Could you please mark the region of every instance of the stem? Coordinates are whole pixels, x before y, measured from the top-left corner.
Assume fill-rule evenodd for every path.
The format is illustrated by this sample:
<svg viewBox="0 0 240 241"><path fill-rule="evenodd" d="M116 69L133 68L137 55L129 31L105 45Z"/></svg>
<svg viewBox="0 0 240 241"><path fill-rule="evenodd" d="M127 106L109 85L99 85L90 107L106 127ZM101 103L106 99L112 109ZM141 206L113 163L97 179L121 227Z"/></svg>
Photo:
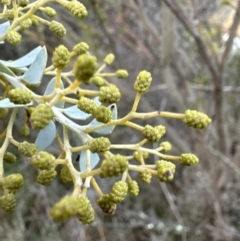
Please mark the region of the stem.
<svg viewBox="0 0 240 241"><path fill-rule="evenodd" d="M131 112L135 112L137 109L141 96L142 95L137 92L137 94L136 94L133 106Z"/></svg>
<svg viewBox="0 0 240 241"><path fill-rule="evenodd" d="M93 176L101 174L101 168L100 168L87 172L83 173L79 176L83 179L86 178L90 176Z"/></svg>
<svg viewBox="0 0 240 241"><path fill-rule="evenodd" d="M100 197L104 194L103 193L101 190L94 177L91 178L91 183L93 187L97 193Z"/></svg>
<svg viewBox="0 0 240 241"><path fill-rule="evenodd" d="M144 167L133 165L129 165L128 170L136 171L146 173L150 173L154 175L157 175L157 171L156 170L152 170Z"/></svg>
<svg viewBox="0 0 240 241"><path fill-rule="evenodd" d="M57 69L56 78L55 87L56 89L60 88L61 79L61 75L62 69L57 68L59 69Z"/></svg>

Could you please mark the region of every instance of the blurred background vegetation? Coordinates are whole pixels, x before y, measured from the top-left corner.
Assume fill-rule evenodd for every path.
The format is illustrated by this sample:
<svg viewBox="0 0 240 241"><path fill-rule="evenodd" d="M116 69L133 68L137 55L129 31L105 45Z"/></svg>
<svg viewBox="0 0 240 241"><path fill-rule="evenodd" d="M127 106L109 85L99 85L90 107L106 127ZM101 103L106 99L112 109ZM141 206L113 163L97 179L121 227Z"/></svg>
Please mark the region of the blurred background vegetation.
<svg viewBox="0 0 240 241"><path fill-rule="evenodd" d="M16 48L6 44L0 46L1 59L15 59L39 45L46 45L49 55L57 45L64 44L71 49L77 43L83 41L89 44L91 53L97 56L100 62L110 52L115 54L116 60L109 70L127 69L131 75L125 80L111 79L122 89L122 100L118 103L119 117L129 112L135 96L133 84L139 71L144 69L152 72L153 82L150 90L140 101L139 112L150 112L156 110L178 112L182 113L187 109L194 109L207 113L213 120L213 124L204 131L190 129L178 121L156 118L147 121L153 125L162 124L166 126L167 133L163 139L171 142L173 146L171 153L176 155L186 152L192 152L199 157L200 163L193 167L178 167L174 181L164 184L153 178L150 185L145 184L134 174L140 185L140 195L134 199L129 198L119 206L115 216L105 216L96 204L96 195L94 191L89 190L90 198L96 211L96 220L93 225L84 226L74 219L56 225L49 216L47 210L64 195L71 191L72 185L63 185L58 178L49 187L43 187L35 182L37 172L29 164L27 159L20 158L14 167L6 164L5 168L8 173L19 171L25 177L25 184L17 196L18 204L14 214L6 214L0 211L0 241L74 241L146 241L175 241L179 240L200 241L212 240L217 241L229 241L240 240L240 124L239 74L240 68L240 41L239 37L240 1L224 1L226 5L217 0L154 0L150 1L138 0L86 0L81 2L87 7L89 14L85 20L78 21L57 4L50 5L58 10L56 20L61 22L67 29L67 35L61 39L50 33L45 26L40 25L36 28L25 31L22 43ZM136 143L140 138L135 131L118 126L110 137L112 143ZM103 191L108 191L113 180L109 179L98 180ZM16 136L21 125L21 118L16 126ZM152 164L155 160L152 155L147 161ZM49 152L56 153L54 146ZM47 77L42 86L48 82ZM143 126L148 122L142 121Z"/></svg>

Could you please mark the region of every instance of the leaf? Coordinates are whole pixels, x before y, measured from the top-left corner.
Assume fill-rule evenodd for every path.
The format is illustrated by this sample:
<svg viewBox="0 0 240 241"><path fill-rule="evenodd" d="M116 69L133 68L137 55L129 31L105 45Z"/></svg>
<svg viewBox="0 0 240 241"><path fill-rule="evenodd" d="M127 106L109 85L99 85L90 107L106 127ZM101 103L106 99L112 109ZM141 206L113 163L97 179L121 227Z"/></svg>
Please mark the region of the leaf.
<svg viewBox="0 0 240 241"><path fill-rule="evenodd" d="M10 83L12 85L17 88L26 89L28 88L23 84L20 82L20 77L16 76L11 76L4 73L3 73L1 74L0 75L0 76Z"/></svg>
<svg viewBox="0 0 240 241"><path fill-rule="evenodd" d="M0 100L0 108L9 108L22 107L29 106L33 105L33 102L31 102L27 104L23 105L24 104L15 104L8 99L10 98L6 98L2 100Z"/></svg>
<svg viewBox="0 0 240 241"><path fill-rule="evenodd" d="M87 169L87 152L90 152L90 166L92 170L96 165L97 165L100 160L99 155L96 153L92 153L88 150L84 151L82 151L80 157L79 164L80 170L81 172L85 172Z"/></svg>
<svg viewBox="0 0 240 241"><path fill-rule="evenodd" d="M4 65L5 64L0 63L0 72L7 74L11 76L16 76L9 68Z"/></svg>
<svg viewBox="0 0 240 241"><path fill-rule="evenodd" d="M10 26L10 22L8 21L5 22L1 24L0 25L0 37L2 37L6 32Z"/></svg>
<svg viewBox="0 0 240 241"><path fill-rule="evenodd" d="M112 133L112 132L115 127L115 125L110 125L112 126L108 126L93 132L104 135L108 135L108 134ZM117 118L118 113L117 112L117 108L116 104L113 104L107 107L112 111L112 120L116 120ZM86 128L90 128L98 126L104 124L100 122L98 122L95 118L93 121L88 124L88 125L84 127Z"/></svg>
<svg viewBox="0 0 240 241"><path fill-rule="evenodd" d="M8 67L13 68L20 68L28 66L32 64L38 55L39 53L43 48L44 47L39 46L37 47L22 57L16 60L12 61L8 61L0 60L0 64L1 63Z"/></svg>
<svg viewBox="0 0 240 241"><path fill-rule="evenodd" d="M56 77L54 77L48 84L45 91L44 95L47 96L45 95L49 95L53 93L55 87ZM55 105L56 107L63 108L65 103L66 102L59 100L61 101L58 101ZM62 89L63 91L64 87L62 80L60 82L60 89Z"/></svg>
<svg viewBox="0 0 240 241"><path fill-rule="evenodd" d="M43 47L38 54L36 58L32 64L29 68L21 78L24 81L29 84L36 85L41 83L42 78L47 62L47 54L46 49L47 48Z"/></svg>
<svg viewBox="0 0 240 241"><path fill-rule="evenodd" d="M73 119L81 120L85 120L90 116L92 115L87 113L86 113L80 110L77 106L78 105L74 105L74 106L69 107L62 110L61 109L62 113L63 113L69 117Z"/></svg>
<svg viewBox="0 0 240 241"><path fill-rule="evenodd" d="M51 144L55 138L56 134L56 127L54 122L53 121L49 121L51 122L43 129L39 131L37 138L35 142L35 145L41 150L46 150Z"/></svg>

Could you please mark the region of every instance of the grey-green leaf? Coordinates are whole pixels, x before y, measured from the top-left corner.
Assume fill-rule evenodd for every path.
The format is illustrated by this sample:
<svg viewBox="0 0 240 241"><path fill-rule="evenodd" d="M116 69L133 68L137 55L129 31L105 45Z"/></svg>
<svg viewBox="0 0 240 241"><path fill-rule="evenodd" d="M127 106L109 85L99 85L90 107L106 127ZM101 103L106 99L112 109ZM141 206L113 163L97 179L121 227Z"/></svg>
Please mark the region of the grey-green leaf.
<svg viewBox="0 0 240 241"><path fill-rule="evenodd" d="M29 106L33 105L33 102L31 102L27 104L23 105L24 104L15 104L10 101L9 98L4 98L6 99L0 100L0 108L9 108L22 107Z"/></svg>
<svg viewBox="0 0 240 241"><path fill-rule="evenodd" d="M85 172L87 169L87 152L89 151L90 153L90 166L92 170L96 165L97 165L100 160L100 158L98 154L96 153L91 153L89 150L85 150L87 151L82 151L80 157L79 164L80 170L81 172Z"/></svg>
<svg viewBox="0 0 240 241"><path fill-rule="evenodd" d="M10 26L10 22L8 21L5 22L1 24L0 25L0 37L2 37L6 32Z"/></svg>
<svg viewBox="0 0 240 241"><path fill-rule="evenodd" d="M29 84L31 84L36 85L41 83L42 78L47 62L47 54L46 49L44 46L39 52L36 58L32 64L29 68L21 78L24 81Z"/></svg>
<svg viewBox="0 0 240 241"><path fill-rule="evenodd" d="M20 82L20 77L16 76L12 76L4 73L0 73L0 76L10 83L12 85L17 88L27 89L27 87L23 84Z"/></svg>
<svg viewBox="0 0 240 241"><path fill-rule="evenodd" d="M0 63L0 72L4 73L11 76L15 76L15 75L9 68L4 65L5 64Z"/></svg>
<svg viewBox="0 0 240 241"><path fill-rule="evenodd" d="M73 106L63 109L62 112L63 113L69 117L73 119L80 120L85 120L90 116L92 115L90 114L88 114L80 110L77 106L78 105L73 105Z"/></svg>
<svg viewBox="0 0 240 241"><path fill-rule="evenodd" d="M53 121L49 121L51 122L43 129L39 131L37 138L35 142L35 145L41 150L46 150L52 143L55 138L56 134L56 127L54 122Z"/></svg>

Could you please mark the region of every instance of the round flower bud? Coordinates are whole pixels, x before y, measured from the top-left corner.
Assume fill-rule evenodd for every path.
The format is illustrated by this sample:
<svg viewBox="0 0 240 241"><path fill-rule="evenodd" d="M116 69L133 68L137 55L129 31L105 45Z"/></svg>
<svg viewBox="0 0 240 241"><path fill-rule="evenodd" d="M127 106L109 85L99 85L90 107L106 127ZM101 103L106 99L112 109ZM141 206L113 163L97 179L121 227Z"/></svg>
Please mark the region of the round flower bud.
<svg viewBox="0 0 240 241"><path fill-rule="evenodd" d="M48 170L44 170L40 171L40 172L37 177L37 182L40 184L45 186L50 184L53 180L56 177L57 173L54 169L50 169Z"/></svg>
<svg viewBox="0 0 240 241"><path fill-rule="evenodd" d="M149 126L151 125L146 125L143 131L142 132L143 137L147 139L149 141L155 143L153 142L158 142L161 137L165 134L165 127L161 125L155 127Z"/></svg>
<svg viewBox="0 0 240 241"><path fill-rule="evenodd" d="M104 178L107 177L118 176L122 174L128 167L129 163L126 157L119 154L115 155L113 155L106 159L102 161L101 168L101 172L100 177Z"/></svg>
<svg viewBox="0 0 240 241"><path fill-rule="evenodd" d="M116 181L118 182L115 182L109 195L110 199L115 203L119 203L123 201L127 195L128 189L128 184L126 182L120 181Z"/></svg>
<svg viewBox="0 0 240 241"><path fill-rule="evenodd" d="M106 82L106 80L100 76L95 76L91 78L91 82L94 84L99 87L103 86Z"/></svg>
<svg viewBox="0 0 240 241"><path fill-rule="evenodd" d="M104 152L110 150L110 146L111 144L108 138L102 137L98 138L96 138L91 140L86 143L89 148L89 150L93 153L99 152L97 153Z"/></svg>
<svg viewBox="0 0 240 241"><path fill-rule="evenodd" d="M94 220L94 213L95 213L89 200L87 197L81 197L79 200L79 204L80 208L77 211L77 218L84 224L91 224Z"/></svg>
<svg viewBox="0 0 240 241"><path fill-rule="evenodd" d="M52 18L53 17L57 14L55 10L56 9L54 9L50 7L45 7L44 10L45 14L50 17Z"/></svg>
<svg viewBox="0 0 240 241"><path fill-rule="evenodd" d="M166 182L171 181L173 180L176 167L174 164L168 161L161 160L156 162L157 172L157 176L161 182Z"/></svg>
<svg viewBox="0 0 240 241"><path fill-rule="evenodd" d="M22 38L22 37L17 31L13 30L9 31L6 35L6 41L13 45L17 45L21 42Z"/></svg>
<svg viewBox="0 0 240 241"><path fill-rule="evenodd" d="M198 112L194 110L186 110L185 112L185 116L183 120L184 123L190 127L196 128L199 129L203 129L207 127L211 122L212 121L206 114L199 112Z"/></svg>
<svg viewBox="0 0 240 241"><path fill-rule="evenodd" d="M29 0L18 0L18 3L20 7L24 7L28 5L29 4Z"/></svg>
<svg viewBox="0 0 240 241"><path fill-rule="evenodd" d="M73 0L74 1L69 1L65 6L66 9L71 12L71 14L75 16L76 17L81 19L86 17L88 13L87 10L83 4L77 1Z"/></svg>
<svg viewBox="0 0 240 241"><path fill-rule="evenodd" d="M49 212L55 222L60 221L62 221L71 217L75 215L80 207L78 198L73 196L65 196L58 202L54 205L54 206Z"/></svg>
<svg viewBox="0 0 240 241"><path fill-rule="evenodd" d="M111 53L109 54L105 57L103 62L107 65L111 65L113 62L115 58L114 54Z"/></svg>
<svg viewBox="0 0 240 241"><path fill-rule="evenodd" d="M147 159L149 155L150 154L146 151L135 151L133 154L135 160L139 161L140 163L141 159L141 155L143 159Z"/></svg>
<svg viewBox="0 0 240 241"><path fill-rule="evenodd" d="M56 21L52 20L49 26L49 30L54 33L58 36L60 37L64 37L66 34L66 30L64 26L60 23Z"/></svg>
<svg viewBox="0 0 240 241"><path fill-rule="evenodd" d="M11 164L16 162L16 156L10 152L5 152L4 157L3 155L3 160L8 163Z"/></svg>
<svg viewBox="0 0 240 241"><path fill-rule="evenodd" d="M74 46L73 48L73 52L78 56L84 54L88 52L89 48L88 44L84 42L80 42L80 43Z"/></svg>
<svg viewBox="0 0 240 241"><path fill-rule="evenodd" d="M1 120L6 118L8 114L8 112L9 112L7 108L0 108L0 118Z"/></svg>
<svg viewBox="0 0 240 241"><path fill-rule="evenodd" d="M161 143L160 143L159 147L162 147L162 151L161 149L162 152L167 152L171 150L172 146L170 142L163 142Z"/></svg>
<svg viewBox="0 0 240 241"><path fill-rule="evenodd" d="M117 70L116 73L116 77L121 79L126 78L127 78L129 74L128 74L127 70L119 69L121 70Z"/></svg>
<svg viewBox="0 0 240 241"><path fill-rule="evenodd" d="M52 154L49 153L44 151L39 151L41 152L38 152L31 157L31 161L32 165L36 168L38 168L42 170L48 170L54 168L55 158Z"/></svg>
<svg viewBox="0 0 240 241"><path fill-rule="evenodd" d="M1 207L4 211L9 212L13 212L15 209L16 205L16 201L15 197L13 193L9 193L11 194L7 194L0 197L0 201Z"/></svg>
<svg viewBox="0 0 240 241"><path fill-rule="evenodd" d="M181 165L188 166L192 166L198 163L199 161L198 157L193 154L189 153L184 153L183 155L182 153L179 159L179 160L181 164Z"/></svg>
<svg viewBox="0 0 240 241"><path fill-rule="evenodd" d="M22 30L24 31L25 30L31 27L32 25L32 21L29 17L28 19L26 19L20 23L21 29Z"/></svg>
<svg viewBox="0 0 240 241"><path fill-rule="evenodd" d="M78 108L86 113L91 114L93 114L94 110L98 107L98 104L97 104L92 100L86 97L81 96L79 99L78 104L77 103Z"/></svg>
<svg viewBox="0 0 240 241"><path fill-rule="evenodd" d="M18 149L19 153L20 153L25 156L30 157L37 153L38 151L39 153L39 150L37 146L35 144L27 142L28 141L23 141L25 142L20 142L18 146Z"/></svg>
<svg viewBox="0 0 240 241"><path fill-rule="evenodd" d="M81 81L86 84L89 84L90 82L91 76L92 78L98 66L96 61L96 57L93 56L88 54L83 54L79 56L76 61L73 68L73 73L78 81Z"/></svg>
<svg viewBox="0 0 240 241"><path fill-rule="evenodd" d="M112 117L112 113L110 109L104 106L100 106L98 107L94 110L93 114L97 121L104 123L107 123L111 121Z"/></svg>
<svg viewBox="0 0 240 241"><path fill-rule="evenodd" d="M134 88L138 93L143 94L147 92L148 91L152 81L151 73L147 71L143 70L144 71L140 71L135 82L134 87Z"/></svg>
<svg viewBox="0 0 240 241"><path fill-rule="evenodd" d="M11 4L11 0L3 0L0 2L4 5L10 5Z"/></svg>
<svg viewBox="0 0 240 241"><path fill-rule="evenodd" d="M5 18L11 21L12 20L14 19L14 10L12 9L6 9L5 14Z"/></svg>
<svg viewBox="0 0 240 241"><path fill-rule="evenodd" d="M15 104L27 104L31 102L33 97L32 98L32 94L28 89L24 89L16 88L17 89L12 89L8 92L8 96L9 100Z"/></svg>
<svg viewBox="0 0 240 241"><path fill-rule="evenodd" d="M52 118L53 120L53 112L50 106L42 103L43 104L39 104L32 112L30 118L31 123L33 128L36 129L42 129L46 127L49 123Z"/></svg>
<svg viewBox="0 0 240 241"><path fill-rule="evenodd" d="M12 174L7 176L2 179L2 185L11 192L15 193L23 184L23 176L20 174Z"/></svg>
<svg viewBox="0 0 240 241"><path fill-rule="evenodd" d="M140 179L146 184L150 184L152 178L152 174L150 173L145 172L141 172L139 175Z"/></svg>
<svg viewBox="0 0 240 241"><path fill-rule="evenodd" d="M29 136L30 132L30 129L28 125L26 124L23 126L22 127L20 130L21 135L24 136Z"/></svg>
<svg viewBox="0 0 240 241"><path fill-rule="evenodd" d="M56 47L53 53L52 62L54 67L60 69L62 69L66 67L69 62L70 58L70 53L67 48L63 45L58 45L60 46Z"/></svg>
<svg viewBox="0 0 240 241"><path fill-rule="evenodd" d="M69 169L65 164L61 169L60 172L60 178L63 183L72 182L72 178L71 173Z"/></svg>
<svg viewBox="0 0 240 241"><path fill-rule="evenodd" d="M131 196L134 197L138 196L139 192L139 187L138 183L134 180L133 180L129 182L128 183L128 191Z"/></svg>
<svg viewBox="0 0 240 241"><path fill-rule="evenodd" d="M120 100L121 96L121 94L119 90L116 85L111 84L107 86L104 86L100 87L100 91L99 100L101 102L112 104L112 103L116 103Z"/></svg>
<svg viewBox="0 0 240 241"><path fill-rule="evenodd" d="M111 215L115 213L117 207L116 203L114 203L111 199L109 194L104 194L104 195L100 197L97 201L98 204L100 208L101 208L103 212Z"/></svg>

